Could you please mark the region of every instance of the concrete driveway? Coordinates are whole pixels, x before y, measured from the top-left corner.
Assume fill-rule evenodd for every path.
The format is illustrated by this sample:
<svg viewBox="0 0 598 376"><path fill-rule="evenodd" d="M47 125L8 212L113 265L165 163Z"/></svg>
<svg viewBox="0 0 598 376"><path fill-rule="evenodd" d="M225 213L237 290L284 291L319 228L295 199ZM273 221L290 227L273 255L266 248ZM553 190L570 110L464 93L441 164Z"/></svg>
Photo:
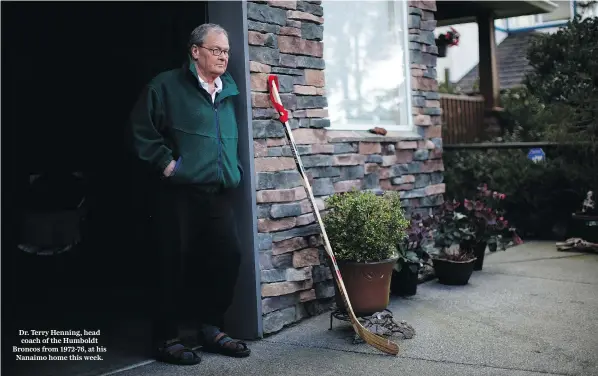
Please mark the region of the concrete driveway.
<svg viewBox="0 0 598 376"><path fill-rule="evenodd" d="M416 328L416 337L398 341L402 352L396 357L385 355L365 344L351 344L352 330L347 322L333 320L333 330L329 330L330 317L327 313L307 320L278 334L251 344L253 352L251 357L239 360L204 353L202 363L196 366L182 367L153 363L121 372L120 376L194 375L335 375L412 375L416 376L485 375L533 376L560 375L598 376L598 255L556 252L553 242L531 242L487 257L483 271L475 272L467 286L443 286L433 280L420 285L416 296L406 299L393 299L390 307L396 320L405 320Z"/></svg>

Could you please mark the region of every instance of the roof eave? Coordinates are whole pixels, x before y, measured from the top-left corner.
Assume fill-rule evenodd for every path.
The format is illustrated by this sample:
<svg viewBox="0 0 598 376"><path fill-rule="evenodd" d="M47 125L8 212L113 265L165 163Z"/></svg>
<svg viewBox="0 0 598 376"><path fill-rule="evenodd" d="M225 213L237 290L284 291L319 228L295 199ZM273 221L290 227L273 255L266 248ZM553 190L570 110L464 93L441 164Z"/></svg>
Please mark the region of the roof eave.
<svg viewBox="0 0 598 376"><path fill-rule="evenodd" d="M551 1L547 0L523 0L526 2L542 10L543 11L538 13L549 13L557 9L558 5L555 3Z"/></svg>
<svg viewBox="0 0 598 376"><path fill-rule="evenodd" d="M500 19L537 14L549 13L558 8L557 4L549 0L525 0L509 2L499 1L483 1L472 0L468 1L445 1L441 2L437 5L438 9L437 16L438 26L444 26L463 23L476 22L477 14L490 11L495 15L495 19Z"/></svg>

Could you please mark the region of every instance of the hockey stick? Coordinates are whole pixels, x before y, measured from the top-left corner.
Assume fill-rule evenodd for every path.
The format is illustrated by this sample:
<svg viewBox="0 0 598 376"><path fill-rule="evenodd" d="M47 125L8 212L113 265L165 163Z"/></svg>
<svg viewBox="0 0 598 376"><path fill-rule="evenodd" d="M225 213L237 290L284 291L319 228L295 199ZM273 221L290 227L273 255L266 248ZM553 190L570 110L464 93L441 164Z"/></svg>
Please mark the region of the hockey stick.
<svg viewBox="0 0 598 376"><path fill-rule="evenodd" d="M349 315L350 320L355 331L365 342L383 352L394 355L398 354L399 348L397 344L389 340L375 334L366 329L358 320L351 306L347 292L333 252L330 244L306 173L298 153L291 129L288 122L288 113L283 106L278 91L278 80L276 75L269 75L268 80L268 85L270 92L270 98L274 107L280 116L279 120L284 124L284 130L295 160L297 168L301 176L315 217L319 225L324 242L325 249L334 267L335 272L334 275L342 297Z"/></svg>

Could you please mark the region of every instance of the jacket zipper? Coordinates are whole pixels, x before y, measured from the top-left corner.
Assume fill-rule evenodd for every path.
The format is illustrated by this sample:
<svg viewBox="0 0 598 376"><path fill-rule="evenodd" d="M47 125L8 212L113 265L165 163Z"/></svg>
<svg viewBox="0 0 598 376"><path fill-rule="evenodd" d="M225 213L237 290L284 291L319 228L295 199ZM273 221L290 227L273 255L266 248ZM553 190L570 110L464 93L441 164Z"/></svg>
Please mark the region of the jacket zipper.
<svg viewBox="0 0 598 376"><path fill-rule="evenodd" d="M221 157L222 151L221 136L219 122L218 110L218 106L215 102L214 106L215 122L217 136L218 144L218 159L217 170L218 178L220 181L222 174L222 162Z"/></svg>

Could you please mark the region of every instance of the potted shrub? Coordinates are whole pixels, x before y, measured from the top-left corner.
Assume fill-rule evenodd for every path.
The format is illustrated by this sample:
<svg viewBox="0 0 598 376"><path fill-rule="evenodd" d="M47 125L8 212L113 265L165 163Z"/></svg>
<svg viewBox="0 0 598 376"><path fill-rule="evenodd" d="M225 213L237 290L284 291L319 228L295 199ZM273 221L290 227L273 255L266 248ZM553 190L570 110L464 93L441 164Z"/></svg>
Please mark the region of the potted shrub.
<svg viewBox="0 0 598 376"><path fill-rule="evenodd" d="M440 248L440 251L432 256L434 270L439 282L443 284L454 285L463 285L467 284L472 274L475 260L474 246L476 241L474 229L469 217L455 210L461 205L455 201L448 201L443 204L438 220L438 224L434 234L434 241L436 246Z"/></svg>
<svg viewBox="0 0 598 376"><path fill-rule="evenodd" d="M435 220L434 216L429 216L425 218L419 213L414 212L411 216L410 223L407 232L407 237L398 245L399 257L398 261L395 265L391 282L391 292L396 295L403 296L411 296L416 294L419 276L419 272L424 263L429 262L429 255L424 249L425 245L432 240L432 231Z"/></svg>
<svg viewBox="0 0 598 376"><path fill-rule="evenodd" d="M327 212L323 219L328 236L353 308L357 315L366 316L383 310L388 306L393 268L398 258L397 245L406 235L406 229L409 224L401 204L398 192L386 192L380 195L369 191L353 191L344 193L337 193L327 199ZM335 279L336 300L338 308L345 310Z"/></svg>

